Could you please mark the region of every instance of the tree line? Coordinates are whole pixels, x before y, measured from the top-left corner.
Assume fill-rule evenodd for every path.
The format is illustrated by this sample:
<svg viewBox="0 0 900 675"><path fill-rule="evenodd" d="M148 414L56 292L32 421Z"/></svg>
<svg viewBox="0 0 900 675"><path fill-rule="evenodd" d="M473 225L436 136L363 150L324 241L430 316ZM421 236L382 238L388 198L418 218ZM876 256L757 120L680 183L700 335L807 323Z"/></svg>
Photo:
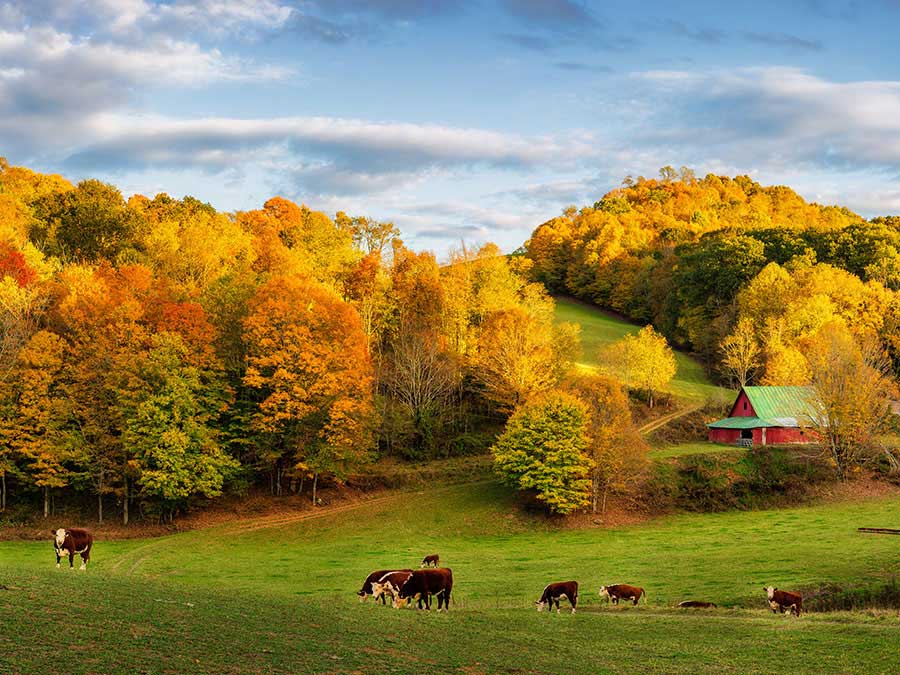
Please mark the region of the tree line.
<svg viewBox="0 0 900 675"><path fill-rule="evenodd" d="M393 223L338 212L332 217L276 196L255 210L225 214L193 198L123 196L114 186L92 179L74 185L57 175L44 175L0 160L0 508L37 506L47 516L57 503L93 500L99 520L112 511L126 523L136 515L167 520L190 505L257 484L276 494L307 491L314 501L320 476L342 481L380 457L432 458L486 451L508 415L537 392L556 386L579 351L577 326L553 323L554 303L542 284L529 280L529 259L503 256L494 244L456 250L443 265L431 253L408 250Z"/></svg>

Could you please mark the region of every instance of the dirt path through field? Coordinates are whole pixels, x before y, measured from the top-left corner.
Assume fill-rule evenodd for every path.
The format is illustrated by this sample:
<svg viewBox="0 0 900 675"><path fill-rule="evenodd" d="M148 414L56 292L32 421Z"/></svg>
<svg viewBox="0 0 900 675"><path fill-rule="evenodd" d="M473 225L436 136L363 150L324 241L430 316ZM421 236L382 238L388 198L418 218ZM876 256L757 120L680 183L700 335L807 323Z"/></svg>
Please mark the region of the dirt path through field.
<svg viewBox="0 0 900 675"><path fill-rule="evenodd" d="M652 421L637 429L642 435L646 436L664 426L675 420L699 410L703 406L696 405L679 410Z"/></svg>
<svg viewBox="0 0 900 675"><path fill-rule="evenodd" d="M418 489L414 491L399 491L384 495L329 507L322 507L312 510L305 510L294 513L281 513L242 520L236 523L216 526L209 528L227 535L242 534L294 524L299 522L332 516L387 502L411 494L424 494L426 490ZM110 567L111 572L116 572L131 561L125 575L133 575L142 564L156 552L171 544L170 537L161 537L120 556ZM428 490L430 492L443 492L462 487L473 487L495 483L493 479L444 486ZM204 530L193 530L190 532L200 532Z"/></svg>

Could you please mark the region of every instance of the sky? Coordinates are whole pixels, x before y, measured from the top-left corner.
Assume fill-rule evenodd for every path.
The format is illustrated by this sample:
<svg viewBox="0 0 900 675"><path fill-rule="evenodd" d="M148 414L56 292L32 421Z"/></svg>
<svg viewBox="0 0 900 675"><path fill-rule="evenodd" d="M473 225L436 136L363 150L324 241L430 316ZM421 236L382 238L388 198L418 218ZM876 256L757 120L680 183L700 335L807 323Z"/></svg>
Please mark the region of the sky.
<svg viewBox="0 0 900 675"><path fill-rule="evenodd" d="M570 205L591 205L629 175L655 177L662 166L689 166L698 174L749 175L763 184L788 184L809 200L846 206L868 217L900 212L900 0L685 1L471 0L0 0L0 154L12 163L78 180L92 176L116 184L125 193L191 195L227 211L257 208L277 194L333 215L337 210L395 222L408 245L442 254L461 243L495 242L508 252L521 245L535 227Z"/></svg>

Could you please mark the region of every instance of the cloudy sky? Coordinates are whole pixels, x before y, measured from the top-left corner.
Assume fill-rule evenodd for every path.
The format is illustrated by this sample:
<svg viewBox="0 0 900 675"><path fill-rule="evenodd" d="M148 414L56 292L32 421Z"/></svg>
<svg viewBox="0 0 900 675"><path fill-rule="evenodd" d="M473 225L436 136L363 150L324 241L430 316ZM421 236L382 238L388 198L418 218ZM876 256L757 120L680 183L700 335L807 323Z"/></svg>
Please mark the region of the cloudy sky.
<svg viewBox="0 0 900 675"><path fill-rule="evenodd" d="M396 221L410 245L442 252L460 241L495 241L508 251L523 243L534 226L571 204L591 204L628 175L654 176L662 165L691 166L698 173L749 174L765 184L788 183L812 201L844 204L868 216L900 211L900 0L711 1L437 0L0 0L0 157L72 179L100 176L130 193L192 195L226 210L254 208L278 193L330 213L340 210Z"/></svg>

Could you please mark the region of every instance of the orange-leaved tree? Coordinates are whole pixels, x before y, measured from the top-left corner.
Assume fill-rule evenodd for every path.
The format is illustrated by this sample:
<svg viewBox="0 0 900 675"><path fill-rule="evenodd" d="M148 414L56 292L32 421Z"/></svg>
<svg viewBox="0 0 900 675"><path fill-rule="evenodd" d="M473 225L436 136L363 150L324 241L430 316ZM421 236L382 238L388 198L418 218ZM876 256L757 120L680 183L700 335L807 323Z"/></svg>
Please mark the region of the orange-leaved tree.
<svg viewBox="0 0 900 675"><path fill-rule="evenodd" d="M311 472L313 479L313 501L319 473L327 472L340 478L367 458L372 445L371 418L373 407L373 371L358 313L333 293L312 280L295 277L274 277L258 289L250 302L250 313L243 323L248 363L243 383L257 391L259 398L254 424L266 449L265 457L272 470L273 492L280 493L283 474L288 472L295 478Z"/></svg>

